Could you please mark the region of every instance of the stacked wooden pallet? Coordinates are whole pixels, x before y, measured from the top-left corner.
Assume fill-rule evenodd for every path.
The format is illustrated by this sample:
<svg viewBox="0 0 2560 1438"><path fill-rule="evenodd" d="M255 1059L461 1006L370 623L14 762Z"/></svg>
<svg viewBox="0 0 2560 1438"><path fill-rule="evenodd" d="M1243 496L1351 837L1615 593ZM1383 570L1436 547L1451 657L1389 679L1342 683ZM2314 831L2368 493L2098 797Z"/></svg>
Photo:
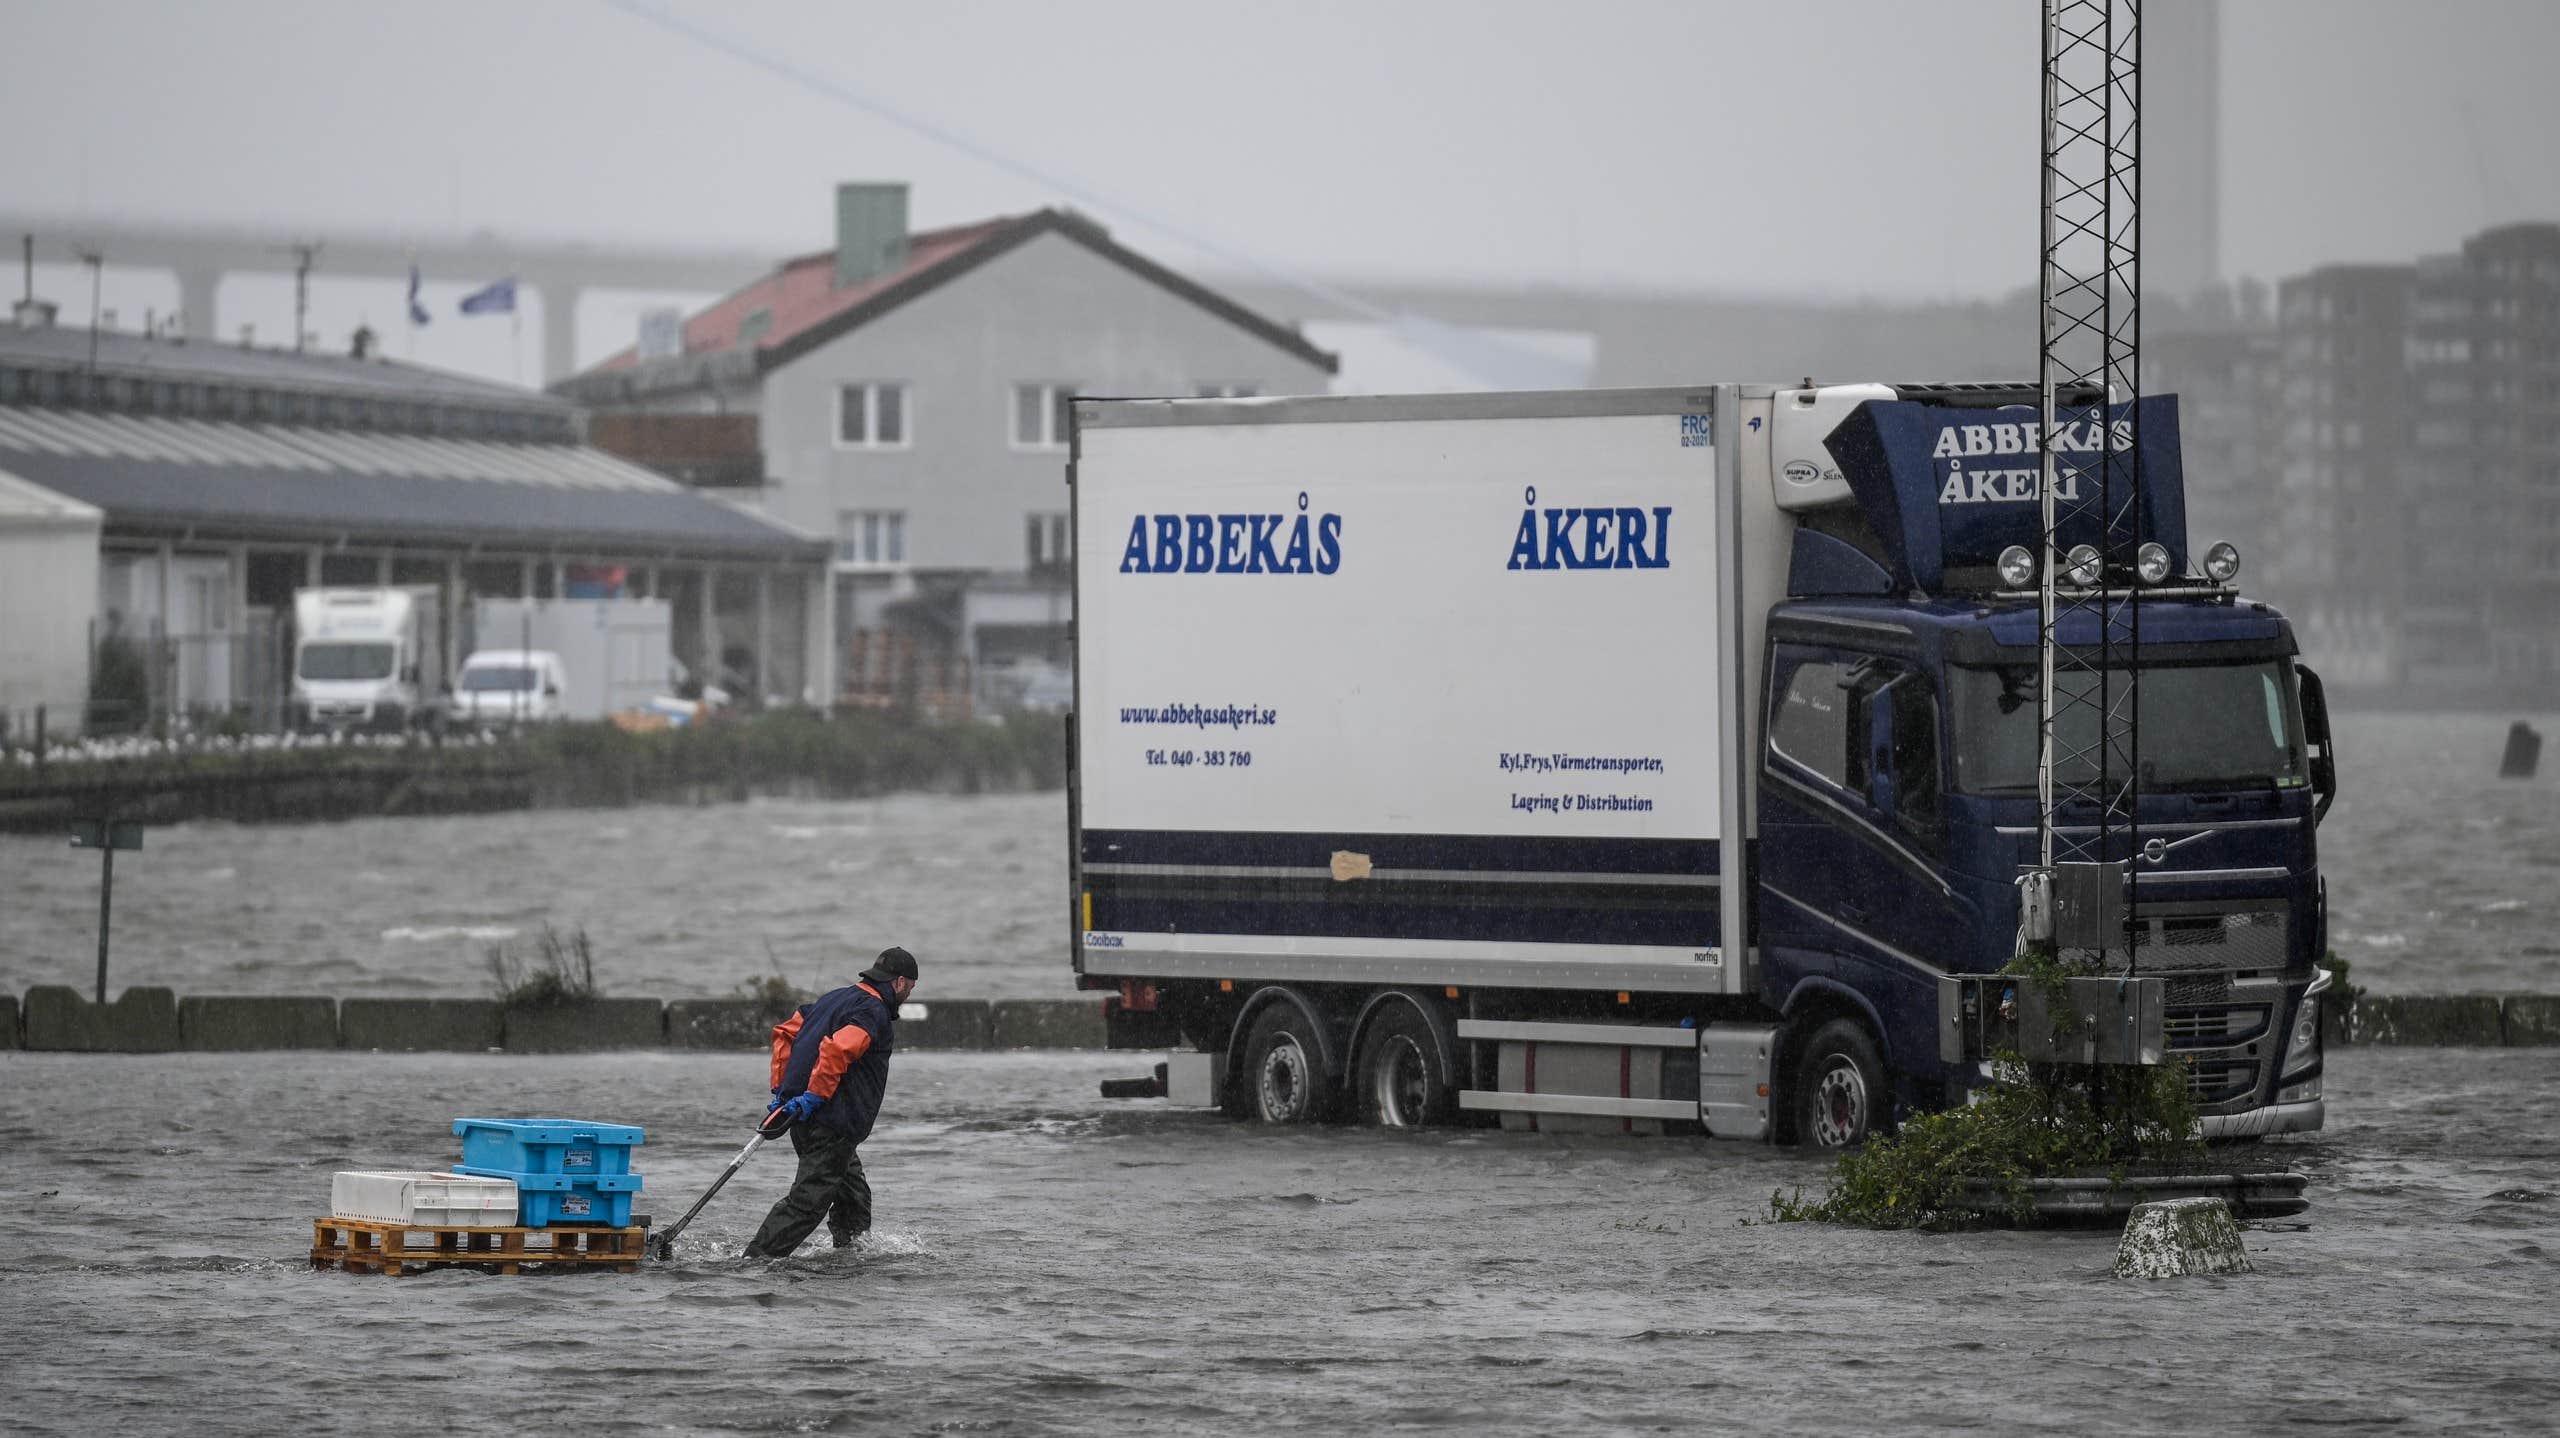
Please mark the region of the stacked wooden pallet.
<svg viewBox="0 0 2560 1438"><path fill-rule="evenodd" d="M311 1258L314 1267L394 1275L432 1267L468 1266L511 1274L531 1268L603 1268L619 1272L635 1272L645 1254L646 1227L472 1227L411 1224L340 1218L316 1218Z"/></svg>

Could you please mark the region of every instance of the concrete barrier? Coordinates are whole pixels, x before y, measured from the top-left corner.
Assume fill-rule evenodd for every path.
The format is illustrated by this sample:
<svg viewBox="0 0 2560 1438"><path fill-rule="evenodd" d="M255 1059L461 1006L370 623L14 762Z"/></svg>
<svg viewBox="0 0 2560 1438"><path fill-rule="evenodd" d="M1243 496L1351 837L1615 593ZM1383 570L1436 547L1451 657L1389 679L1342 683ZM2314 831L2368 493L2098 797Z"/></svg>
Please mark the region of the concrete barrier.
<svg viewBox="0 0 2560 1438"><path fill-rule="evenodd" d="M511 1007L505 1009L502 1045L510 1053L561 1053L661 1047L668 1042L665 1003L654 998L599 998L580 1003Z"/></svg>
<svg viewBox="0 0 2560 1438"><path fill-rule="evenodd" d="M2509 996L2501 1002L2504 1040L2508 1046L2560 1046L2560 995Z"/></svg>
<svg viewBox="0 0 2560 1438"><path fill-rule="evenodd" d="M688 1049L769 1051L771 1030L787 1013L777 1015L763 1001L747 999L677 1000L666 1005L666 1042L673 1047Z"/></svg>
<svg viewBox="0 0 2560 1438"><path fill-rule="evenodd" d="M0 1051L18 1049L21 1045L18 1001L15 995L0 995Z"/></svg>
<svg viewBox="0 0 2560 1438"><path fill-rule="evenodd" d="M182 1047L191 1051L234 1051L334 1049L340 1046L337 1004L333 998L305 996L283 997L212 996L183 998L178 1004Z"/></svg>
<svg viewBox="0 0 2560 1438"><path fill-rule="evenodd" d="M983 1050L991 1047L991 1006L987 1001L962 999L924 1001L922 1017L917 1017L912 1007L896 1022L896 1044L900 1049L924 1051L959 1050Z"/></svg>
<svg viewBox="0 0 2560 1438"><path fill-rule="evenodd" d="M109 1004L98 1005L68 986L48 985L31 988L26 995L24 1013L26 1048L37 1050L84 1052L165 1052L179 1049L181 1036L175 992L165 987L130 987Z"/></svg>
<svg viewBox="0 0 2560 1438"><path fill-rule="evenodd" d="M2348 1016L2349 1043L2414 1046L2498 1046L2506 1040L2500 1000L2489 995L2376 995L2367 993Z"/></svg>
<svg viewBox="0 0 2560 1438"><path fill-rule="evenodd" d="M436 1051L482 1051L498 1047L503 1035L502 1008L495 1000L405 998L347 998L340 1005L340 1044L345 1049L405 1052Z"/></svg>
<svg viewBox="0 0 2560 1438"><path fill-rule="evenodd" d="M1097 999L1068 1000L997 1000L990 1005L991 1048L1098 1049L1107 1046L1103 1007Z"/></svg>

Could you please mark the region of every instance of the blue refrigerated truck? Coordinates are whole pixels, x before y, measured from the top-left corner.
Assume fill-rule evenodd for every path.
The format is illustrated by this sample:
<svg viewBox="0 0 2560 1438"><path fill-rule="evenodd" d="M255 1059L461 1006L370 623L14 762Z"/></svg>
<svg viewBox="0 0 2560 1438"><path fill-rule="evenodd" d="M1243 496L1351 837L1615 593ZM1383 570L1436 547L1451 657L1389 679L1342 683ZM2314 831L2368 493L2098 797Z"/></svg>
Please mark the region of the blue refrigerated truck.
<svg viewBox="0 0 2560 1438"><path fill-rule="evenodd" d="M1908 1112L1962 1101L1999 1047L2054 1043L2053 1057L2181 1065L2214 1137L2319 1128L2325 904L2315 834L2336 788L2324 702L2283 615L2240 591L2235 550L2189 548L2174 399L2062 406L2053 447L2082 461L2117 441L2115 524L2062 535L2065 558L2061 697L2139 682L2113 809L2061 807L2054 827L2084 861L2055 882L2043 860L2041 402L2029 386L1802 384L1565 393L1223 400L1078 400L1071 462L1077 595L1070 777L1072 956L1082 986L1106 991L1113 1046L1167 1051L1169 1096L1274 1123L1332 1119L1705 1134L1845 1147ZM2105 975L2073 986L2061 1028L2002 971L2051 897L2063 945ZM2063 705L2063 791L2095 779L2092 705Z"/></svg>

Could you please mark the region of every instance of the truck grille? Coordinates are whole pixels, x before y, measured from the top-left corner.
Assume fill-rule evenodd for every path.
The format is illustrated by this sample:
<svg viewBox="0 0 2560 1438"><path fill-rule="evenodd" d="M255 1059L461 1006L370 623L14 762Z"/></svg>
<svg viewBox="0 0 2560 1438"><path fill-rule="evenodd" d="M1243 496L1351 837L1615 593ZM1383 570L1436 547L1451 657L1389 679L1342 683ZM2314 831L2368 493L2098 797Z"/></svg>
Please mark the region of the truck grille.
<svg viewBox="0 0 2560 1438"><path fill-rule="evenodd" d="M2132 930L2134 971L2168 976L2181 971L2242 971L2282 969L2288 959L2288 916L2283 909L2218 910L2208 906L2143 905L2138 909ZM2091 950L2065 950L2064 959L2086 962L2097 958ZM2211 1001L2178 999L2173 988L2169 1003Z"/></svg>
<svg viewBox="0 0 2560 1438"><path fill-rule="evenodd" d="M2199 1106L2210 1106L2249 1098L2258 1084L2258 1063L2253 1059L2199 1060L2188 1068L2187 1082L2190 1095Z"/></svg>
<svg viewBox="0 0 2560 1438"><path fill-rule="evenodd" d="M2164 1014L2164 1038L2169 1049L2212 1048L2248 1041L2266 1030L2271 1010L2265 1005L2191 1008L2169 1007Z"/></svg>

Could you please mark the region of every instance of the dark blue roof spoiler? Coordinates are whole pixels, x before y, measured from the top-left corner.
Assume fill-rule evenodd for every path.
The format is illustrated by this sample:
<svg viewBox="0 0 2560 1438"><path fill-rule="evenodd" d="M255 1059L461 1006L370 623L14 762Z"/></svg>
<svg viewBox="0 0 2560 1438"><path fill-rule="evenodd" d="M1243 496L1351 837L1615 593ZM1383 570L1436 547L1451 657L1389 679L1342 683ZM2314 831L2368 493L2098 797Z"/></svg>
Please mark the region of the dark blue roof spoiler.
<svg viewBox="0 0 2560 1438"><path fill-rule="evenodd" d="M2037 550L2040 532L2040 415L2032 405L1974 408L1896 400L1863 403L1825 441L1868 522L1896 590L1933 594L1998 587L1991 570L2002 550L2013 543ZM2135 534L2168 547L2176 573L2189 572L2176 397L2155 396L2105 407L2106 420L2132 448L2109 481L2116 494L2112 552L2128 560ZM2084 493L2098 483L2103 441L2098 405L2057 410L2063 493ZM2100 543L2100 523L2092 513L2064 526L2062 547Z"/></svg>

